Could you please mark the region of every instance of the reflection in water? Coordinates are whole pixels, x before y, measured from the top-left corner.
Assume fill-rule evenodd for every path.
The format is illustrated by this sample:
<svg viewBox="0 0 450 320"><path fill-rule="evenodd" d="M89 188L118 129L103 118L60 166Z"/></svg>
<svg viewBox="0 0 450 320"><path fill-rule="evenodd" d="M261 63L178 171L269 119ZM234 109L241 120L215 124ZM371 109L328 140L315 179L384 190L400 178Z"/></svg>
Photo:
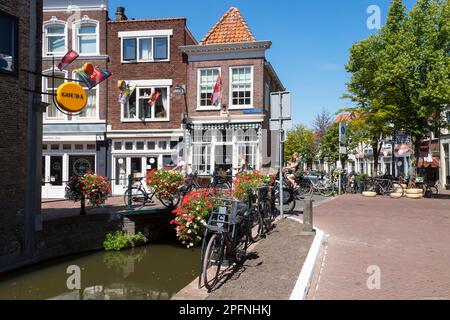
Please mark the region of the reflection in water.
<svg viewBox="0 0 450 320"><path fill-rule="evenodd" d="M188 249L177 246L152 244L148 246L120 252L101 252L84 256L45 263L4 277L0 281L0 299L26 299L101 300L167 300L193 280L198 274L200 255L200 249ZM66 273L67 267L74 264L81 268L81 290L69 290L66 284L67 278L71 275Z"/></svg>

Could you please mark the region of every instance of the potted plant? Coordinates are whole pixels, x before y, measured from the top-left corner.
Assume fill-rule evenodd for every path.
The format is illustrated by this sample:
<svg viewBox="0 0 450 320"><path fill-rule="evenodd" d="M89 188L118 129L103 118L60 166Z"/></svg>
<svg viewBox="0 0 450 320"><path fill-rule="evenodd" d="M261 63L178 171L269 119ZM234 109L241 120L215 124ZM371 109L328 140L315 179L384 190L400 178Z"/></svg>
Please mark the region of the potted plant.
<svg viewBox="0 0 450 320"><path fill-rule="evenodd" d="M247 172L237 175L236 179L233 186L233 197L242 201L248 201L248 190L250 189L254 190L264 185L270 184L271 180L270 176L263 175L260 171L253 171L251 172ZM252 200L256 200L255 198Z"/></svg>
<svg viewBox="0 0 450 320"><path fill-rule="evenodd" d="M184 183L184 177L180 172L176 172L162 169L164 170L153 170L148 173L147 178L147 185L153 189L162 203L168 207L176 205L179 199L179 195L178 191Z"/></svg>
<svg viewBox="0 0 450 320"><path fill-rule="evenodd" d="M98 207L104 204L107 200L110 189L110 184L107 177L103 177L92 173L89 173L83 176L75 176L70 179L67 185L66 190L66 197L71 200L75 201L80 201L81 203L80 215L86 215L85 207L86 205L86 200L92 207Z"/></svg>
<svg viewBox="0 0 450 320"><path fill-rule="evenodd" d="M193 190L184 197L180 206L173 211L175 217L170 223L176 225L176 235L181 242L189 248L196 246L201 242L205 224L214 204L212 197L215 193L212 191L204 189L200 190Z"/></svg>

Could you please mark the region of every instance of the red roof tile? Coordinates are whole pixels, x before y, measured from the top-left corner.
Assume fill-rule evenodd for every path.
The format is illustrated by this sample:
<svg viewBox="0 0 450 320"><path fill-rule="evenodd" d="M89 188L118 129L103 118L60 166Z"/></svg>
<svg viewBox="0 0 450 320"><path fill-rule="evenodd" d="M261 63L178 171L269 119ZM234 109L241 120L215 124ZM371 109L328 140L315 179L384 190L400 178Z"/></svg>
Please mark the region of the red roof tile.
<svg viewBox="0 0 450 320"><path fill-rule="evenodd" d="M200 42L200 44L222 44L229 43L252 42L256 40L242 16L238 9L233 7L226 12L218 22Z"/></svg>

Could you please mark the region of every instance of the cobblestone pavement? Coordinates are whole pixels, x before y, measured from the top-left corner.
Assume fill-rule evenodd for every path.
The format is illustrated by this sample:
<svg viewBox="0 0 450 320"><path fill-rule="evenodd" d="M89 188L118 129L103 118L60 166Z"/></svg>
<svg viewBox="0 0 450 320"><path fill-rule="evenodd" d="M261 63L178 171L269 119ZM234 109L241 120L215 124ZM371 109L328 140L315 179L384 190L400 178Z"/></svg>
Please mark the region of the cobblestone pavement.
<svg viewBox="0 0 450 320"><path fill-rule="evenodd" d="M346 195L321 205L314 209L314 224L327 234L316 268L308 295L308 299L450 299L450 195L448 192L437 199L423 199L419 200L380 198L364 198L359 195ZM378 270L380 275L377 279Z"/></svg>

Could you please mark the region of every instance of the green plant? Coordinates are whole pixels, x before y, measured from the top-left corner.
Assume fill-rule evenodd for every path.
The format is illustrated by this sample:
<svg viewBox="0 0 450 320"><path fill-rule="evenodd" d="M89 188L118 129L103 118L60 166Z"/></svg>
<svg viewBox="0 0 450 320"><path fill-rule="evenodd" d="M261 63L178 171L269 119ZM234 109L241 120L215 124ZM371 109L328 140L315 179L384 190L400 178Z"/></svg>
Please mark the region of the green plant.
<svg viewBox="0 0 450 320"><path fill-rule="evenodd" d="M106 251L119 251L123 249L133 248L139 245L147 243L148 239L141 232L135 235L131 235L125 232L119 231L114 232L116 233L111 233L107 234L105 239L103 245Z"/></svg>
<svg viewBox="0 0 450 320"><path fill-rule="evenodd" d="M206 221L213 207L214 203L212 196L214 196L214 192L209 190L194 190L185 196L180 206L172 212L177 216L170 223L176 225L177 238L189 248L198 245L202 239L203 232Z"/></svg>

